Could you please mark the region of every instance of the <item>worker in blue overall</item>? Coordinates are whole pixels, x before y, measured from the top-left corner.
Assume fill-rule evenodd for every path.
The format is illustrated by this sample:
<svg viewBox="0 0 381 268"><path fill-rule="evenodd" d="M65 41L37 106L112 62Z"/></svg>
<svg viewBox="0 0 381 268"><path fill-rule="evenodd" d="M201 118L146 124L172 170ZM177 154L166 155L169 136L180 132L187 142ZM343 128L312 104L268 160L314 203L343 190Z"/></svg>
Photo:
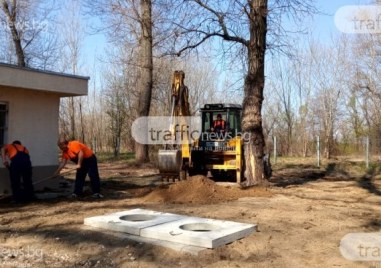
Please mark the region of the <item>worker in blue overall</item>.
<svg viewBox="0 0 381 268"><path fill-rule="evenodd" d="M32 201L34 198L34 192L32 180L32 167L28 150L22 145L20 141L16 140L9 144L4 145L1 149L1 154L4 166L9 169L10 178L12 193L14 202L18 203Z"/></svg>

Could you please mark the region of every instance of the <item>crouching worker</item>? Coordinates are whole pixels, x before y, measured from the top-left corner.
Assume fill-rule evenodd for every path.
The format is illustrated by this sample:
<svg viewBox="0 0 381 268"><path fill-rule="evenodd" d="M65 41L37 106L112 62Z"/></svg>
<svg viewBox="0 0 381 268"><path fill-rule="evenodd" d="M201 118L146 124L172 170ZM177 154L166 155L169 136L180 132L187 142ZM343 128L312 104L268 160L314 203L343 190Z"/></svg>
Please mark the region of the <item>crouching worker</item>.
<svg viewBox="0 0 381 268"><path fill-rule="evenodd" d="M9 169L10 178L12 193L14 202L18 203L32 201L34 198L34 192L32 180L32 167L28 150L22 145L20 141L16 140L9 144L4 145L1 149L1 154L4 166ZM20 182L22 177L22 183Z"/></svg>
<svg viewBox="0 0 381 268"><path fill-rule="evenodd" d="M97 163L97 159L95 155L92 150L85 145L77 141L68 141L65 139L59 139L57 145L61 149L62 153L62 158L58 168L54 174L55 176L59 175L60 171L64 168L68 160L70 160L76 164L76 175L74 188L74 192L71 197L75 198L82 195L83 189L85 183L86 175L89 175L92 190L94 198L100 198L104 197L100 193L100 181Z"/></svg>

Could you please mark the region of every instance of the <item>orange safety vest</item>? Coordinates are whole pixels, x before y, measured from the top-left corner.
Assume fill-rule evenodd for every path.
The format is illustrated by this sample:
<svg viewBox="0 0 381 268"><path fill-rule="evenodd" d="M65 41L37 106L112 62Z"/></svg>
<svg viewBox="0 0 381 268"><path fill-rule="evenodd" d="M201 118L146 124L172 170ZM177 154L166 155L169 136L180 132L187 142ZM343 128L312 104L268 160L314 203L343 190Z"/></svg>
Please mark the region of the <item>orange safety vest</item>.
<svg viewBox="0 0 381 268"><path fill-rule="evenodd" d="M83 157L84 159L89 158L93 155L93 151L85 145L77 141L70 141L68 144L68 150L63 152L62 153L62 158L65 159L70 160L74 160L78 157L79 151L83 150Z"/></svg>
<svg viewBox="0 0 381 268"><path fill-rule="evenodd" d="M24 146L17 144L8 144L6 145L5 146L5 151L8 155L11 160L15 157L18 152L23 152L27 154L29 154L29 152Z"/></svg>
<svg viewBox="0 0 381 268"><path fill-rule="evenodd" d="M215 120L214 123L214 128L218 128L225 129L225 121L221 119L222 120Z"/></svg>

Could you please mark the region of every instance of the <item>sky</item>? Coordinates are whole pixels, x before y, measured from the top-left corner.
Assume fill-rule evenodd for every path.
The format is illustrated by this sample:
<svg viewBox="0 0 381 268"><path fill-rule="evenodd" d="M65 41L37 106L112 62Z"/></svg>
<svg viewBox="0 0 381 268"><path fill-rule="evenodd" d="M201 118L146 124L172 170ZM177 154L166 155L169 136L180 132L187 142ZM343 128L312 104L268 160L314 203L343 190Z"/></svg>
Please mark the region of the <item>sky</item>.
<svg viewBox="0 0 381 268"><path fill-rule="evenodd" d="M351 5L363 5L367 4L372 0L318 0L317 3L318 8L325 14L315 15L313 19L307 21L311 30L311 34L313 38L318 40L325 45L331 42L333 36L337 36L341 33L335 25L334 18L335 12L344 6ZM102 32L97 34L87 35L83 43L84 47L83 51L84 61L83 75L93 77L92 73L95 65L99 63L99 59L102 58L110 45ZM99 23L99 21L95 21L92 23ZM220 80L220 84L224 83Z"/></svg>
<svg viewBox="0 0 381 268"><path fill-rule="evenodd" d="M313 35L317 37L318 39L322 39L328 41L331 35L336 35L340 33L336 27L334 21L334 15L337 10L341 7L347 5L353 5L358 3L360 1L352 0L335 0L331 1L327 0L318 0L318 6L323 12L328 15L316 15L313 24L313 32L312 30Z"/></svg>
<svg viewBox="0 0 381 268"><path fill-rule="evenodd" d="M327 13L327 15L316 15L312 24L313 30L312 32L315 37L325 42L329 42L331 36L339 35L341 33L339 29L335 26L334 15L341 7L355 5L368 5L372 0L318 0L317 3L318 6L322 12Z"/></svg>

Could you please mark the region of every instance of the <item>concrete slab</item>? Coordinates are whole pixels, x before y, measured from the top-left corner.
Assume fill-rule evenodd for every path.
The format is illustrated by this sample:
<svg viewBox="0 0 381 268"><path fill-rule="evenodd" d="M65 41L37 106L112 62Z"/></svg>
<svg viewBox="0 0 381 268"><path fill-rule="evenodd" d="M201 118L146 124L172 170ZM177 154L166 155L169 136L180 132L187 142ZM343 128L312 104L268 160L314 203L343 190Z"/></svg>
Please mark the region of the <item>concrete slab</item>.
<svg viewBox="0 0 381 268"><path fill-rule="evenodd" d="M176 221L184 218L184 216L173 214L141 209L135 209L131 210L125 211L105 215L92 217L84 219L84 224L89 226L101 228L131 234L139 236L141 234L141 230L145 228L154 226L169 222Z"/></svg>
<svg viewBox="0 0 381 268"><path fill-rule="evenodd" d="M201 218L193 217L186 217L179 220L145 228L141 230L140 235L149 238L154 238L193 246L209 248L215 248L232 242L247 236L256 229L256 224L248 224L235 222Z"/></svg>
<svg viewBox="0 0 381 268"><path fill-rule="evenodd" d="M140 243L144 243L167 248L183 253L186 253L197 256L201 251L206 250L206 248L187 245L184 244L161 240L148 238L143 237L129 234L120 232L110 231L105 230L106 235L110 235L120 239L132 240ZM83 230L89 230L93 231L98 230L94 227L88 226L84 226Z"/></svg>

